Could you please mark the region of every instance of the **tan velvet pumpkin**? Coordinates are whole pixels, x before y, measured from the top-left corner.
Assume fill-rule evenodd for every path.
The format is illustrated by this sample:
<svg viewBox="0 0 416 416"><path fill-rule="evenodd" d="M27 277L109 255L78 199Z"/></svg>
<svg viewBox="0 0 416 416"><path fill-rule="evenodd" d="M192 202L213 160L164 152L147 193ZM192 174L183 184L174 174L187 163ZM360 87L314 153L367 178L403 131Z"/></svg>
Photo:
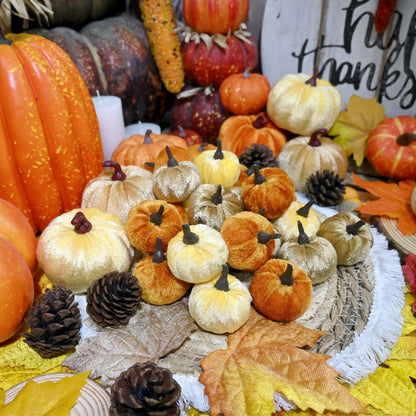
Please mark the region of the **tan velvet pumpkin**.
<svg viewBox="0 0 416 416"><path fill-rule="evenodd" d="M331 242L337 253L337 261L338 265L351 266L365 259L369 254L374 242L373 235L369 225L350 212L336 214L324 220L321 225L317 233L318 236L325 238Z"/></svg>
<svg viewBox="0 0 416 416"><path fill-rule="evenodd" d="M189 220L191 224L204 223L219 231L225 219L234 214L244 210L244 206L241 197L241 187L223 187L222 185L208 184L201 184L191 195L189 199L188 210Z"/></svg>
<svg viewBox="0 0 416 416"><path fill-rule="evenodd" d="M303 229L302 222L298 219L298 237L297 241L293 240L284 242L281 246L279 252L279 258L293 262L299 267L306 271L313 284L321 283L328 279L336 271L337 265L337 253L333 245L326 239L322 237L316 236L309 237Z"/></svg>
<svg viewBox="0 0 416 416"><path fill-rule="evenodd" d="M147 170L140 167L131 165L127 166L120 166L120 164L114 161L104 161L101 165L105 168L112 168L103 170L99 176L88 182L84 189L81 204L81 208L95 207L101 210L118 216L125 223L129 210L135 205L144 200L151 199L155 199L153 188L153 184L152 173Z"/></svg>
<svg viewBox="0 0 416 416"><path fill-rule="evenodd" d="M332 171L342 179L346 177L348 166L348 159L345 151L343 147L328 137L322 136L327 133L327 129L321 129L313 132L311 136L302 136L292 139L285 144L277 158L279 165L289 176L293 182L297 191L306 192L306 184L309 177L318 171L321 172L326 169Z"/></svg>

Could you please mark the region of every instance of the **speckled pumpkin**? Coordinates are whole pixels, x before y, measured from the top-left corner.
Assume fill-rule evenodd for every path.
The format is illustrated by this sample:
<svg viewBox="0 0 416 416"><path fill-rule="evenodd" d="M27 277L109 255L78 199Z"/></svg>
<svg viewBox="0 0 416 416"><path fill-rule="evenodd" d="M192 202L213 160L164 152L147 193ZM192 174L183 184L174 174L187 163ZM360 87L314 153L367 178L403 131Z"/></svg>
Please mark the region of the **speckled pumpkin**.
<svg viewBox="0 0 416 416"><path fill-rule="evenodd" d="M287 322L294 320L302 315L307 310L310 305L312 297L312 283L306 272L298 267L294 263L281 259L271 259L255 272L250 287L250 289L255 309L268 318L277 321Z"/></svg>
<svg viewBox="0 0 416 416"><path fill-rule="evenodd" d="M318 236L325 238L331 242L337 253L338 259L337 261L338 265L351 266L365 259L369 254L374 242L374 238L369 225L350 212L345 213L339 213L324 220L321 225L317 233Z"/></svg>

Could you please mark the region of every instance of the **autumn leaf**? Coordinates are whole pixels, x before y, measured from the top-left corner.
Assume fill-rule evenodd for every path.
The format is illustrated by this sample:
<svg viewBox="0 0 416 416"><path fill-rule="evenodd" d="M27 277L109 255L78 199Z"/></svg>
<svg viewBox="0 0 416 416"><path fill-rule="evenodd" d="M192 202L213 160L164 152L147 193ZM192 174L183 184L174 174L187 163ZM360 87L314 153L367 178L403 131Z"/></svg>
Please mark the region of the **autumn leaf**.
<svg viewBox="0 0 416 416"><path fill-rule="evenodd" d="M136 363L150 361L157 363L159 359L180 346L184 341L197 327L190 315L185 299L174 304L158 306L143 304L140 310L132 317L127 325L119 329L105 328L96 336L88 338L76 347L76 352L64 360L64 365L75 371L84 371L91 370L91 378L101 377L101 384L106 387L110 386L121 373Z"/></svg>
<svg viewBox="0 0 416 416"><path fill-rule="evenodd" d="M353 155L354 160L359 167L362 163L365 156L365 148L367 139L371 131L385 118L384 111L384 107L378 103L376 98L366 99L355 95L351 95L349 102L346 106L346 110L341 111L329 133L330 136L335 136L333 140L341 145L349 156Z"/></svg>
<svg viewBox="0 0 416 416"><path fill-rule="evenodd" d="M88 372L86 373L79 373L72 376L64 377L60 380L56 382L48 381L38 383L33 380L28 381L11 402L0 408L0 416L16 416L20 415L31 416L61 416L70 415L71 408L75 405L78 398L80 396L81 390L87 382Z"/></svg>
<svg viewBox="0 0 416 416"><path fill-rule="evenodd" d="M208 395L212 416L222 413L226 416L255 416L270 415L275 412L273 399L275 391L280 393L302 410L311 409L322 413L326 409L346 413L367 413L360 403L349 392L347 388L336 381L338 373L325 363L329 356L310 353L301 348L313 345L325 331L313 331L294 322L283 324L264 318L253 309L248 322L238 330L228 336L228 349L214 351L202 360L201 365L203 370L198 380L205 385L205 393Z"/></svg>
<svg viewBox="0 0 416 416"><path fill-rule="evenodd" d="M366 181L362 179L357 175L352 172L352 177L356 185L366 190L375 196L379 196L379 199L366 202L360 207L355 208L356 211L366 214L391 218L398 220L397 227L400 232L404 235L410 235L416 233L416 216L413 212L410 205L411 197L415 184L413 179L404 180L397 183L389 183L381 181Z"/></svg>

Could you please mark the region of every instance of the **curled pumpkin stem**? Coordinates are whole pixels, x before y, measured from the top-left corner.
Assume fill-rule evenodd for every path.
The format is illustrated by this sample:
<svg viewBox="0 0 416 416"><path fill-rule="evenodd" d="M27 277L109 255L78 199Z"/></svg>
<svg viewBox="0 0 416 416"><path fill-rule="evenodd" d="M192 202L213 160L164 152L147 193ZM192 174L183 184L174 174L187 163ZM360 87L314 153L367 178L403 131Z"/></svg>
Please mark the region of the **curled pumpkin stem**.
<svg viewBox="0 0 416 416"><path fill-rule="evenodd" d="M319 129L315 131L311 134L309 142L309 146L316 147L321 146L322 143L321 142L318 137L320 135L326 135L328 131L329 130L322 128L324 129Z"/></svg>
<svg viewBox="0 0 416 416"><path fill-rule="evenodd" d="M100 164L104 167L109 167L114 169L114 172L111 178L112 181L124 181L127 177L127 176L123 171L119 163L115 161L110 160L108 161L104 161Z"/></svg>
<svg viewBox="0 0 416 416"><path fill-rule="evenodd" d="M312 77L308 79L305 83L306 84L310 85L314 87L317 85L317 82L319 71L317 67L314 67L313 72L313 73Z"/></svg>
<svg viewBox="0 0 416 416"><path fill-rule="evenodd" d="M398 145L403 146L407 146L415 142L416 140L416 135L412 132L406 132L397 137L396 142Z"/></svg>
<svg viewBox="0 0 416 416"><path fill-rule="evenodd" d="M309 214L310 209L313 204L313 202L312 201L308 201L308 202L296 211L297 215L302 216L302 217L307 218Z"/></svg>
<svg viewBox="0 0 416 416"><path fill-rule="evenodd" d="M92 223L88 221L83 212L79 211L75 215L71 221L71 224L74 225L74 231L78 234L85 234L92 230Z"/></svg>
<svg viewBox="0 0 416 416"><path fill-rule="evenodd" d="M265 114L261 114L252 122L252 126L257 129L259 129L265 127L269 121L269 119Z"/></svg>
<svg viewBox="0 0 416 416"><path fill-rule="evenodd" d="M346 232L352 235L357 235L361 227L365 225L365 223L362 219L354 224L350 224L346 226Z"/></svg>
<svg viewBox="0 0 416 416"><path fill-rule="evenodd" d="M262 231L260 231L257 235L257 239L260 244L266 244L271 240L276 239L281 237L282 236L278 233L269 233Z"/></svg>
<svg viewBox="0 0 416 416"><path fill-rule="evenodd" d="M293 275L293 267L289 262L285 270L280 277L280 280L283 285L288 286L293 286L294 282Z"/></svg>
<svg viewBox="0 0 416 416"><path fill-rule="evenodd" d="M153 132L151 131L153 130L149 129L145 132L143 144L149 144L153 143L153 141L150 136L150 134Z"/></svg>
<svg viewBox="0 0 416 416"><path fill-rule="evenodd" d="M175 158L174 158L170 149L169 146L166 146L166 151L168 156L168 160L167 165L169 167L173 167L178 166L178 163Z"/></svg>
<svg viewBox="0 0 416 416"><path fill-rule="evenodd" d="M219 278L216 282L214 286L217 290L220 290L226 292L230 291L228 279L228 274L229 270L227 265L223 263L221 274Z"/></svg>

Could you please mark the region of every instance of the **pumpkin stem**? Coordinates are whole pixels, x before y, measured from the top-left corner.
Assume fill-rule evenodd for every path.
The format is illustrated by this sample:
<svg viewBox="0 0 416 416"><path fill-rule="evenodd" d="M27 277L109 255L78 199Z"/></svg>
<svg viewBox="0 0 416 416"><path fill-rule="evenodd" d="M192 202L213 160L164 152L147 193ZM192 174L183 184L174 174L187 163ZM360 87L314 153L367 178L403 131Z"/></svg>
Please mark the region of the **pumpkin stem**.
<svg viewBox="0 0 416 416"><path fill-rule="evenodd" d="M217 148L213 156L213 158L217 160L221 160L224 159L224 155L222 149L222 143L220 139L217 139Z"/></svg>
<svg viewBox="0 0 416 416"><path fill-rule="evenodd" d="M10 44L14 43L10 40L6 39L4 35L2 29L1 31L1 26L0 29L0 44L12 45ZM2 1L4 0L0 0L0 6L1 8Z"/></svg>
<svg viewBox="0 0 416 416"><path fill-rule="evenodd" d="M166 257L162 249L162 238L158 236L156 239L155 247L155 251L152 260L153 263L160 264L166 261Z"/></svg>
<svg viewBox="0 0 416 416"><path fill-rule="evenodd" d="M243 78L250 78L250 75L251 67L246 67L242 75Z"/></svg>
<svg viewBox="0 0 416 416"><path fill-rule="evenodd" d="M153 162L144 162L145 167L146 166L150 166L149 167L153 168L155 167L155 163Z"/></svg>
<svg viewBox="0 0 416 416"><path fill-rule="evenodd" d="M301 221L299 220L297 221L299 233L298 242L299 245L308 244L310 243L310 240L307 234L305 233L303 225Z"/></svg>
<svg viewBox="0 0 416 416"><path fill-rule="evenodd" d="M319 71L317 67L314 67L313 72L313 73L312 77L308 79L305 83L306 84L310 85L316 88L317 82Z"/></svg>
<svg viewBox="0 0 416 416"><path fill-rule="evenodd" d="M170 149L169 146L165 146L168 157L168 161L167 166L170 167L178 166L178 163L175 158L174 158Z"/></svg>
<svg viewBox="0 0 416 416"><path fill-rule="evenodd" d="M88 221L83 212L80 211L76 213L71 222L72 225L74 225L74 229L77 234L85 234L92 230L92 224Z"/></svg>
<svg viewBox="0 0 416 416"><path fill-rule="evenodd" d="M416 141L416 135L412 132L405 132L397 137L396 142L398 145L403 146L407 146L411 144Z"/></svg>
<svg viewBox="0 0 416 416"><path fill-rule="evenodd" d="M219 184L216 191L212 196L211 201L216 205L218 205L222 203L223 202L222 191L222 186L223 185Z"/></svg>
<svg viewBox="0 0 416 416"><path fill-rule="evenodd" d="M269 119L266 114L261 114L253 121L252 126L257 129L259 129L265 127L269 121Z"/></svg>
<svg viewBox="0 0 416 416"><path fill-rule="evenodd" d="M254 175L254 182L256 185L260 185L266 182L266 177L260 173L260 170L258 165L253 165Z"/></svg>
<svg viewBox="0 0 416 416"><path fill-rule="evenodd" d="M156 225L159 226L161 225L163 218L163 213L165 208L163 204L161 204L157 212L153 212L149 217L151 222Z"/></svg>
<svg viewBox="0 0 416 416"><path fill-rule="evenodd" d="M316 147L321 146L322 143L321 142L318 137L318 135L324 135L328 133L327 129L318 129L311 134L309 142L309 146Z"/></svg>
<svg viewBox="0 0 416 416"><path fill-rule="evenodd" d="M179 130L178 136L182 138L186 138L187 136L187 135L184 128L180 125L178 125L177 128L178 132Z"/></svg>
<svg viewBox="0 0 416 416"><path fill-rule="evenodd" d="M115 161L110 160L108 161L104 161L100 164L104 167L110 167L114 169L114 172L112 177L111 178L112 181L124 181L127 177L127 175L123 172L119 163Z"/></svg>
<svg viewBox="0 0 416 416"><path fill-rule="evenodd" d="M360 229L365 223L362 219L354 224L350 224L346 226L346 229L347 233L354 235L357 235Z"/></svg>
<svg viewBox="0 0 416 416"><path fill-rule="evenodd" d="M260 244L267 244L270 240L279 238L282 236L278 233L269 233L262 231L260 231L257 235L257 239Z"/></svg>
<svg viewBox="0 0 416 416"><path fill-rule="evenodd" d="M153 132L151 131L153 130L149 129L145 132L143 144L149 144L153 143L153 141L150 136L150 134Z"/></svg>
<svg viewBox="0 0 416 416"><path fill-rule="evenodd" d="M308 202L296 211L297 215L307 218L309 214L310 209L313 204L313 202L312 201L308 201Z"/></svg>
<svg viewBox="0 0 416 416"><path fill-rule="evenodd" d="M199 239L199 236L195 233L190 230L190 225L188 224L182 224L183 236L183 243L189 245L198 243Z"/></svg>
<svg viewBox="0 0 416 416"><path fill-rule="evenodd" d="M222 270L221 274L219 278L216 282L214 286L216 289L221 290L227 292L230 290L229 285L228 278L228 274L229 270L227 264L223 264L222 266Z"/></svg>
<svg viewBox="0 0 416 416"><path fill-rule="evenodd" d="M285 270L280 277L281 284L285 285L286 286L293 286L294 282L293 275L293 267L289 262Z"/></svg>

